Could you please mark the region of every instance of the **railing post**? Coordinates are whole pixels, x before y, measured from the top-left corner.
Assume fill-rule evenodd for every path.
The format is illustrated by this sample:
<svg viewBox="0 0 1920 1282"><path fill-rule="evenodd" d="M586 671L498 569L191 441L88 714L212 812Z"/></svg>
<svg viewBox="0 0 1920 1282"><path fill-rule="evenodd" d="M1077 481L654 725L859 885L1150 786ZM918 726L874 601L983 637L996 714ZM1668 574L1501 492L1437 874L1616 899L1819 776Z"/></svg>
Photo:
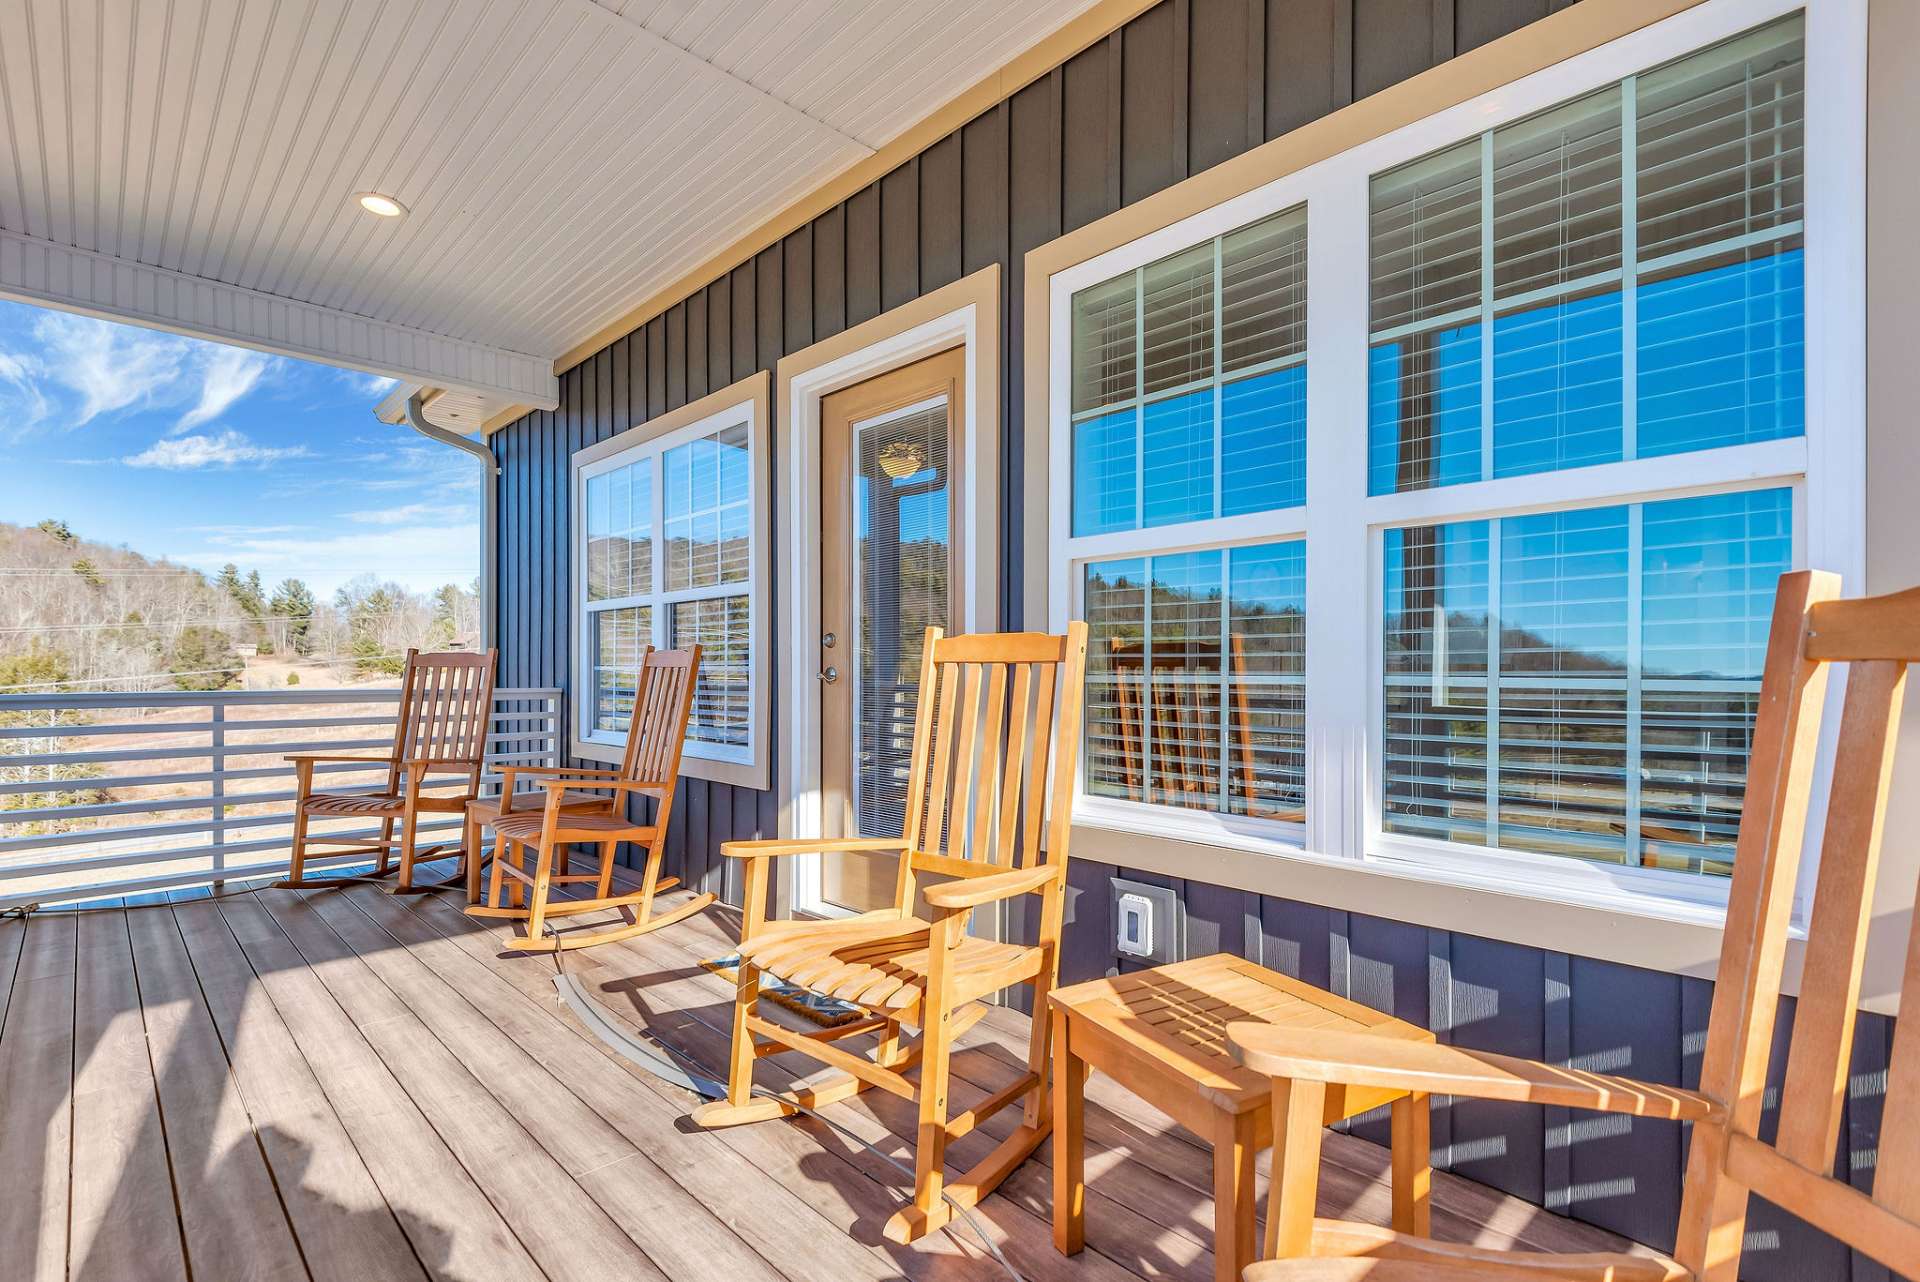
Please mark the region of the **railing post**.
<svg viewBox="0 0 1920 1282"><path fill-rule="evenodd" d="M225 868L225 830L223 824L226 808L224 803L225 741L224 703L209 703L211 734L210 743L212 763L210 793L213 826L210 845L214 847L212 861L216 874ZM216 893L224 889L224 882L217 877L212 884Z"/></svg>

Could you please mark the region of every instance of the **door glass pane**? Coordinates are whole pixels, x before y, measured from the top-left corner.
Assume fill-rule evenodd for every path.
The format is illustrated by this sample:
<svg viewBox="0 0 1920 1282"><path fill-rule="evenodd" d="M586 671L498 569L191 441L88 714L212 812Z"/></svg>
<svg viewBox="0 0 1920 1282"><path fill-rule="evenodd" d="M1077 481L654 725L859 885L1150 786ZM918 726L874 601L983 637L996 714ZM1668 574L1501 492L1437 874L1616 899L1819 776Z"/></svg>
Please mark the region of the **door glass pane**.
<svg viewBox="0 0 1920 1282"><path fill-rule="evenodd" d="M855 631L852 798L858 833L889 836L903 831L913 728L925 629L948 624L950 545L949 404L944 397L852 425L853 513L852 617ZM823 861L823 892L830 902L863 909L890 900L895 861L842 856Z"/></svg>

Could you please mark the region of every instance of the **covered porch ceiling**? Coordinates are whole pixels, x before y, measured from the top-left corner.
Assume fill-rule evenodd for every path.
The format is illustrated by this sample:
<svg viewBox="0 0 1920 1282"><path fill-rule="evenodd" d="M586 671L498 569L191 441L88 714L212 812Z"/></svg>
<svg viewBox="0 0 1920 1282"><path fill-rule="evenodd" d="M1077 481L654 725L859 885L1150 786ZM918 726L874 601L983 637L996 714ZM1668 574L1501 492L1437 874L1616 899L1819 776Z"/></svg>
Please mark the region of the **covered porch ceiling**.
<svg viewBox="0 0 1920 1282"><path fill-rule="evenodd" d="M0 0L0 296L389 375L436 396L428 415L467 432L514 408L555 406L555 362L818 185L867 159L928 114L1093 6L1092 0L239 0ZM381 192L406 208L399 219L366 213L355 196Z"/></svg>

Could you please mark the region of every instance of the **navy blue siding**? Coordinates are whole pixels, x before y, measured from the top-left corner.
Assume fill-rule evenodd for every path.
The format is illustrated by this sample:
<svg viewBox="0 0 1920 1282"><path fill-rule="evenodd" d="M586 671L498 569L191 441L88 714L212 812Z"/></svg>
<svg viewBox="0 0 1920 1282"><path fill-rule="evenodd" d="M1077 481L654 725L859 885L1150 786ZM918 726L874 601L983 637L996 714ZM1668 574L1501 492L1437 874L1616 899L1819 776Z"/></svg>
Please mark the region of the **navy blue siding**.
<svg viewBox="0 0 1920 1282"><path fill-rule="evenodd" d="M527 416L491 438L501 466L498 622L506 684L566 686L571 652L568 461L572 451L666 412L991 262L1003 269L1002 494L1023 493L1023 259L1030 249L1428 67L1566 7L1570 0L1167 0L562 376L560 409ZM1668 1083L1696 1080L1710 984L1196 882L1185 882L1074 860L1063 971L1070 981L1119 967L1108 933L1113 875L1173 885L1185 906L1187 955L1230 951L1430 1027L1455 1044L1557 1059ZM1672 1243L1685 1147L1682 1127L1472 1102L1439 1101L1433 1120L1436 1164L1657 1246ZM717 854L720 841L775 833L775 796L689 779L681 785L668 840L671 872L737 900L739 883ZM1884 1282L1887 1272L1764 1206L1754 1214L1747 1277ZM1890 1021L1863 1019L1842 1147L1870 1155L1880 1121L1875 1081L1886 1065ZM1024 529L1017 501L1002 504L1001 622L1022 627ZM1357 1133L1383 1139L1383 1119L1361 1118ZM1018 914L1007 925L1015 937L1031 937L1032 922ZM777 726L770 739L776 778L783 748ZM1842 1168L1865 1187L1870 1162ZM771 617L784 613L776 574Z"/></svg>

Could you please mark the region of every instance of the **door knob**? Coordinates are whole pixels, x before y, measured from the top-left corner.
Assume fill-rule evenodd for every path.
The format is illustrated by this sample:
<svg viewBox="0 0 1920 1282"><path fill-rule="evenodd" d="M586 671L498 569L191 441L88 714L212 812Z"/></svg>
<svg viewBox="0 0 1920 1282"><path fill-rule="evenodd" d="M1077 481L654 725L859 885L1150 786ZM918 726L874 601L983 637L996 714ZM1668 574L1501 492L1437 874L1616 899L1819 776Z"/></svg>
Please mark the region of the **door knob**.
<svg viewBox="0 0 1920 1282"><path fill-rule="evenodd" d="M833 666L828 666L818 674L819 681L829 684L836 682L838 677L837 668Z"/></svg>

